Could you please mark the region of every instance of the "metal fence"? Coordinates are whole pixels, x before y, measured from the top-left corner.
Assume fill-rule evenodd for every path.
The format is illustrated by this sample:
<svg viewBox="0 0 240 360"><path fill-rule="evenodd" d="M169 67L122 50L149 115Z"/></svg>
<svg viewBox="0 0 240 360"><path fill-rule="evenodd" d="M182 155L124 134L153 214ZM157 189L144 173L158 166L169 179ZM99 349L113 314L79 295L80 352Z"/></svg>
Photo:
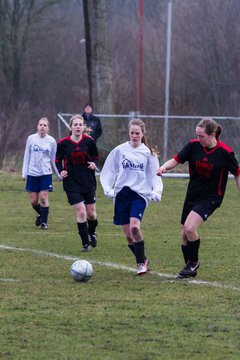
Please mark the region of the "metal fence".
<svg viewBox="0 0 240 360"><path fill-rule="evenodd" d="M163 115L141 115L135 112L132 112L126 115L106 114L94 114L101 119L103 130L103 134L99 139L97 144L101 155L101 162L104 162L107 155L114 147L123 142L128 140L128 122L133 118L140 118L145 122L147 131L146 137L149 145L157 147L159 155L160 163L170 158L186 144L191 139L195 137L195 129L197 124L202 118L207 116L180 116L176 115L167 117ZM228 116L224 117L214 116L209 116L219 123L224 128L220 139L233 149L237 158L240 162L240 143L239 139L240 131L240 117L234 117ZM74 114L68 113L58 113L58 134L59 138L66 136L69 131L69 119Z"/></svg>

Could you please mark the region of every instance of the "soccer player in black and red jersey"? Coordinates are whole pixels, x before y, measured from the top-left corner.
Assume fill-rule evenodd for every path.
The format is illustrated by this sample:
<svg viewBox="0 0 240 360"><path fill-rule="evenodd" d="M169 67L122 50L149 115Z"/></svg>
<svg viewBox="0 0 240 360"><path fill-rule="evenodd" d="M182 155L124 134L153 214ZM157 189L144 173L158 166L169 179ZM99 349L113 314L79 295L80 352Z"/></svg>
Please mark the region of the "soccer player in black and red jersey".
<svg viewBox="0 0 240 360"><path fill-rule="evenodd" d="M81 115L74 115L70 120L70 135L58 141L57 145L56 164L60 175L63 180L63 188L66 193L69 203L75 208L78 232L82 241L83 248L82 251L85 252L90 250L90 246L96 247L97 243L96 232L96 228L98 224L96 209L96 182L95 171L97 167L96 162L100 156L95 142L92 137L84 133L85 128L84 121Z"/></svg>
<svg viewBox="0 0 240 360"><path fill-rule="evenodd" d="M220 125L210 118L203 118L198 124L196 128L197 139L193 139L179 152L171 159L166 162L158 169L157 174L160 176L167 171L174 168L180 163L188 161L189 167L190 179L182 212L181 222L182 226L181 232L182 238L182 252L186 264L179 273L178 278L196 277L198 269L200 265L198 255L200 244L200 239L198 233L198 228L217 208L221 206L225 191L229 172L234 175L239 192L240 190L240 168L232 149L224 143L219 140L222 129Z"/></svg>

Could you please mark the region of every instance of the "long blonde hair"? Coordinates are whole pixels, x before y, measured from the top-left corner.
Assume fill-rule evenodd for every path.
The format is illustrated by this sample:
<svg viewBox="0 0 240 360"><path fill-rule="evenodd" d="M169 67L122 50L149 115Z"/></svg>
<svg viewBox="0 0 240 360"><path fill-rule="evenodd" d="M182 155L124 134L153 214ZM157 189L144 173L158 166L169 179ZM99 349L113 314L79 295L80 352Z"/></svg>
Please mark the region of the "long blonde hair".
<svg viewBox="0 0 240 360"><path fill-rule="evenodd" d="M144 122L140 119L136 119L138 118L130 120L128 127L129 130L132 125L136 125L140 127L143 134L143 136L141 142L143 143L150 149L151 153L152 154L157 155L157 149L155 146L154 148L148 145L148 144L145 137L146 131L146 127Z"/></svg>

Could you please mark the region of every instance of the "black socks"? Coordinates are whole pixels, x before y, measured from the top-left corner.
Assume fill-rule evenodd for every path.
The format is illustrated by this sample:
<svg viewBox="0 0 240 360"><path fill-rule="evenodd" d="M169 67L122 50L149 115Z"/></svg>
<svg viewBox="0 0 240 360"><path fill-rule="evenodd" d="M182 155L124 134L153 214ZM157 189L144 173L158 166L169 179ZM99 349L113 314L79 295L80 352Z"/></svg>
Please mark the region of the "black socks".
<svg viewBox="0 0 240 360"><path fill-rule="evenodd" d="M77 223L78 228L78 232L80 236L82 241L82 245L85 246L85 245L89 245L89 244L88 227L87 222L83 222L85 223Z"/></svg>
<svg viewBox="0 0 240 360"><path fill-rule="evenodd" d="M93 235L95 233L97 225L98 225L98 221L97 219L93 220L89 220L89 219L87 220L88 224L88 233L89 235Z"/></svg>
<svg viewBox="0 0 240 360"><path fill-rule="evenodd" d="M187 241L188 255L189 259L188 260L192 262L197 263L198 261L198 255L200 244L200 239L198 239L194 241Z"/></svg>
<svg viewBox="0 0 240 360"><path fill-rule="evenodd" d="M41 207L39 203L38 205L34 206L36 205L32 205L33 209L40 215L41 215Z"/></svg>
<svg viewBox="0 0 240 360"><path fill-rule="evenodd" d="M137 264L144 263L145 259L144 243L143 239L142 241L134 243L134 252L136 259Z"/></svg>
<svg viewBox="0 0 240 360"><path fill-rule="evenodd" d="M42 223L43 223L47 224L48 222L49 207L41 207L41 219Z"/></svg>
<svg viewBox="0 0 240 360"><path fill-rule="evenodd" d="M188 251L189 247L187 245L183 245L183 243L181 247L183 255L183 257L186 265L188 261L189 260L189 256Z"/></svg>

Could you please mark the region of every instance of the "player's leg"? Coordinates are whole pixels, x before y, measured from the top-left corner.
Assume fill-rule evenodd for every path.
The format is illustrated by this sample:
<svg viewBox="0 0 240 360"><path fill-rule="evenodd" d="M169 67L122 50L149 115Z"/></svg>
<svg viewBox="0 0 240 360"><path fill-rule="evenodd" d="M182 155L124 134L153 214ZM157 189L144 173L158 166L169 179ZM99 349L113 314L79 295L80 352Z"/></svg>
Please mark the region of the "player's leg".
<svg viewBox="0 0 240 360"><path fill-rule="evenodd" d="M96 247L97 245L97 236L96 229L98 225L97 215L96 206L96 197L95 190L84 195L85 204L87 216L88 230L89 239L91 247Z"/></svg>
<svg viewBox="0 0 240 360"><path fill-rule="evenodd" d="M44 175L39 177L39 201L41 208L41 229L48 229L48 225L49 207L49 192L53 191L52 182L52 175L50 174L48 175Z"/></svg>
<svg viewBox="0 0 240 360"><path fill-rule="evenodd" d="M82 243L83 247L82 251L84 252L89 251L90 247L88 232L87 217L86 208L84 202L85 201L83 201L72 205L73 206L75 210L78 232L80 236Z"/></svg>
<svg viewBox="0 0 240 360"><path fill-rule="evenodd" d="M133 237L130 230L130 207L131 203L129 193L130 195L130 189L124 187L117 195L115 199L114 206L114 224L117 225L121 225L126 239L128 244L129 249L130 249L134 256L135 258L134 244Z"/></svg>
<svg viewBox="0 0 240 360"><path fill-rule="evenodd" d="M39 201L41 209L41 216L39 220L41 220L41 229L48 229L48 225L49 207L49 197L48 199L49 194L48 190L42 190L44 191L40 191L39 196Z"/></svg>
<svg viewBox="0 0 240 360"><path fill-rule="evenodd" d="M186 265L179 273L179 277L193 277L197 275L197 270L200 265L198 258L199 249L200 245L200 239L198 233L198 227L202 224L204 220L199 214L192 210L187 217L186 221L182 227L182 235L183 243L182 248L185 261Z"/></svg>
<svg viewBox="0 0 240 360"><path fill-rule="evenodd" d="M87 215L88 231L90 243L92 247L96 247L97 245L97 236L96 229L98 224L96 208L96 204L95 203L93 204L85 204L86 208Z"/></svg>
<svg viewBox="0 0 240 360"><path fill-rule="evenodd" d="M75 211L77 226L79 236L80 236L83 247L82 251L89 251L90 247L88 233L87 217L85 204L84 203L84 199L81 193L77 192L66 191L66 196L67 194L68 201L73 207Z"/></svg>
<svg viewBox="0 0 240 360"><path fill-rule="evenodd" d="M39 193L35 192L30 191L28 194L30 204L31 204L33 208L39 215L41 214L40 209L40 205L38 199L38 194Z"/></svg>
<svg viewBox="0 0 240 360"><path fill-rule="evenodd" d="M128 223L129 224L122 225L122 229L123 231L128 244L129 249L130 249L134 256L135 257L134 243L132 234L130 230L130 224Z"/></svg>
<svg viewBox="0 0 240 360"><path fill-rule="evenodd" d="M140 275L146 273L148 269L149 262L145 254L145 244L143 236L141 229L141 221L146 207L146 203L144 199L136 193L132 192L131 196L130 217L130 229L134 242L134 250L136 258L137 266L137 273Z"/></svg>
<svg viewBox="0 0 240 360"><path fill-rule="evenodd" d="M32 207L36 212L38 215L36 217L35 224L37 227L41 225L41 206L39 202L39 193L35 192L29 192L29 201L32 206Z"/></svg>
<svg viewBox="0 0 240 360"><path fill-rule="evenodd" d="M38 215L36 218L35 223L36 226L39 226L41 223L41 207L39 203L39 177L36 177L28 175L27 177L26 188L27 193L28 191L28 196L30 204L31 204L33 209L35 210Z"/></svg>
<svg viewBox="0 0 240 360"><path fill-rule="evenodd" d="M136 258L137 268L137 274L140 275L145 274L147 271L149 262L145 254L145 245L142 232L140 227L141 225L141 220L137 218L133 217L131 217L129 226L131 235L132 235L134 246L134 253Z"/></svg>
<svg viewBox="0 0 240 360"><path fill-rule="evenodd" d="M181 233L182 241L181 248L183 256L185 263L186 265L189 259L188 250L188 240L185 233L184 234L183 224L181 227Z"/></svg>

